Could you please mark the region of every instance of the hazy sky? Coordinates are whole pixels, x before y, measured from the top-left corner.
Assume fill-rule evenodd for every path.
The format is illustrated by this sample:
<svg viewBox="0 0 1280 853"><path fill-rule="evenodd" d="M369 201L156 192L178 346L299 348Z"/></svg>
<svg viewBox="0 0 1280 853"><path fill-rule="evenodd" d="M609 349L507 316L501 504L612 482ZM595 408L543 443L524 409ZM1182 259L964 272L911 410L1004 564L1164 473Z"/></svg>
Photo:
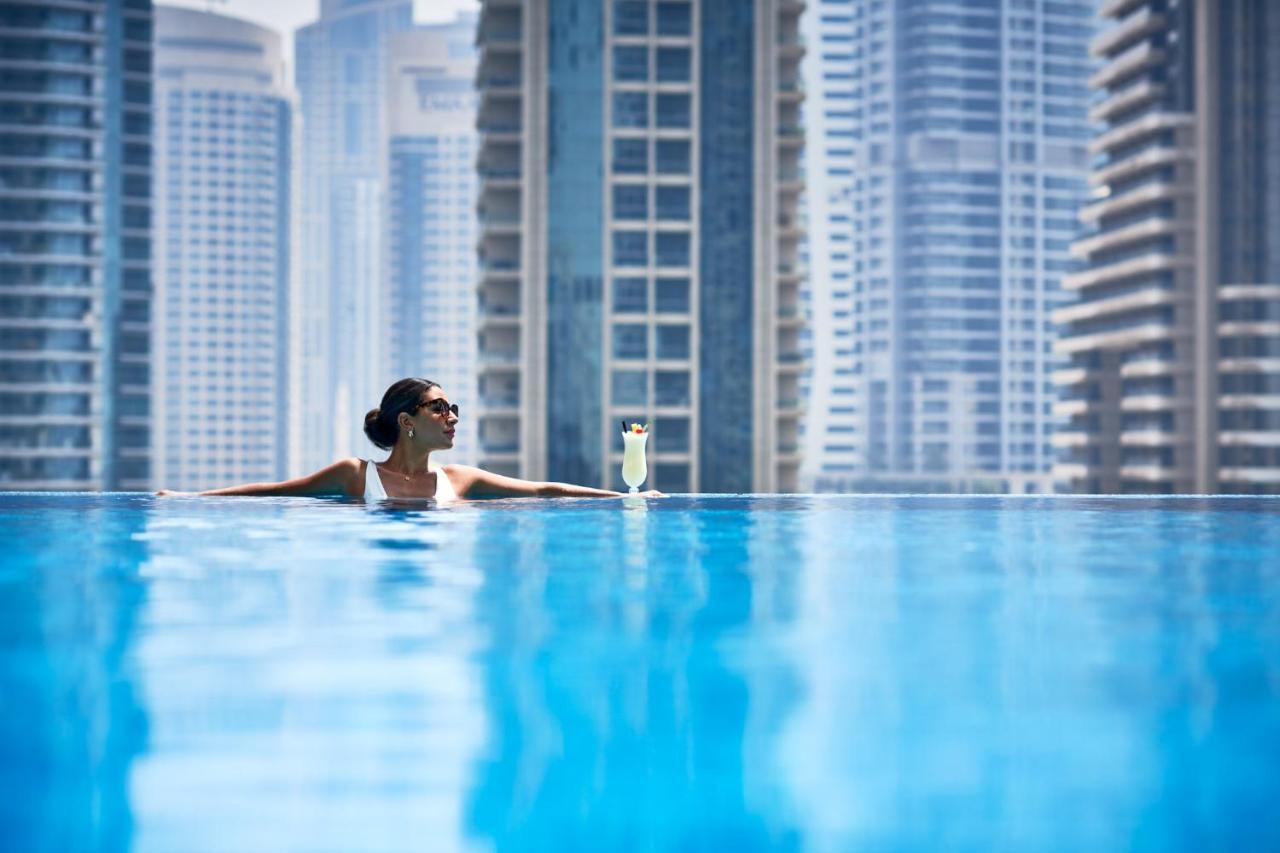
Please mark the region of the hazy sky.
<svg viewBox="0 0 1280 853"><path fill-rule="evenodd" d="M286 57L292 58L292 30L313 21L318 17L320 0L166 0L163 4L204 10L241 18L273 28L283 34ZM479 11L479 0L414 0L416 20L420 22L439 22L452 20L459 11Z"/></svg>

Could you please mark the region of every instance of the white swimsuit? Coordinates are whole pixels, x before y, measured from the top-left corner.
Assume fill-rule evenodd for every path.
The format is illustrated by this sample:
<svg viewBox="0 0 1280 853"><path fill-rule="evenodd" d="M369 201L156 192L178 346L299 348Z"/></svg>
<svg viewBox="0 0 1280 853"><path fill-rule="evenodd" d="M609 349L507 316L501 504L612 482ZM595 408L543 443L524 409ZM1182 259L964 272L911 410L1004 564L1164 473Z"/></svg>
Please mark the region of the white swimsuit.
<svg viewBox="0 0 1280 853"><path fill-rule="evenodd" d="M384 500L389 498L383 484L375 462L367 459L366 472L366 479L364 495L364 500ZM440 502L456 500L457 496L448 477L440 466L434 469L436 476L436 493L433 500Z"/></svg>

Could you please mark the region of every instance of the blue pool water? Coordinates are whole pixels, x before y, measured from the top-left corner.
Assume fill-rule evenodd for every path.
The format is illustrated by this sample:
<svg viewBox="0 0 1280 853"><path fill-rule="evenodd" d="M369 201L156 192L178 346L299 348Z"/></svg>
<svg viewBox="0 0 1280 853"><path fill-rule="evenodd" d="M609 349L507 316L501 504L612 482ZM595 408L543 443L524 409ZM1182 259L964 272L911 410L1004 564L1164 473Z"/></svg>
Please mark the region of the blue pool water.
<svg viewBox="0 0 1280 853"><path fill-rule="evenodd" d="M708 498L648 501L502 501L440 509L299 499L154 499L146 496L0 494L0 848L28 850L681 849L1277 849L1280 838L1280 499Z"/></svg>

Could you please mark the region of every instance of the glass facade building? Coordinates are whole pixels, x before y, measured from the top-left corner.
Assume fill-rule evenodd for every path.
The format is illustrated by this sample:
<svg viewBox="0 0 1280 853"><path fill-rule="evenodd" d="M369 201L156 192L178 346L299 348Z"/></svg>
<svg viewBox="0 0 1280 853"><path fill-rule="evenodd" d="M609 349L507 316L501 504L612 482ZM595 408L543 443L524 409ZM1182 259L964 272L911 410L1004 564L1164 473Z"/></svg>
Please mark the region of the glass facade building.
<svg viewBox="0 0 1280 853"><path fill-rule="evenodd" d="M439 383L467 420L449 454L449 462L475 463L476 345L475 311L476 241L476 129L474 16L460 16L456 22L393 35L390 42L388 178L386 182L389 298L391 322L390 359L395 376L423 376Z"/></svg>
<svg viewBox="0 0 1280 853"><path fill-rule="evenodd" d="M98 0L97 2L0 3L0 488L144 490L149 486L151 250L151 108L152 9L149 0Z"/></svg>
<svg viewBox="0 0 1280 853"><path fill-rule="evenodd" d="M1031 492L1051 489L1055 353L1050 312L1067 298L1060 285L1072 266L1070 244L1080 229L1075 212L1084 199L1088 160L1088 43L1095 31L1093 2L1009 0L820 0L807 19L812 48L805 73L810 92L808 225L813 358L806 422L804 486L818 490L965 491Z"/></svg>
<svg viewBox="0 0 1280 853"><path fill-rule="evenodd" d="M397 378L391 372L387 348L389 320L386 279L383 177L387 150L386 120L388 47L391 34L412 29L412 0L321 0L320 20L298 30L295 37L296 85L303 117L300 150L300 244L299 269L302 301L299 349L302 385L308 390L301 400L299 469L314 470L343 455L367 457L372 448L363 433L363 414L379 404L384 389Z"/></svg>
<svg viewBox="0 0 1280 853"><path fill-rule="evenodd" d="M483 2L479 25L480 315L480 464L522 476L620 487L621 422L650 422L649 485L668 491L794 491L798 467L799 375L799 232L794 227L801 153L798 19L803 3L702 0L560 0L538 3Z"/></svg>
<svg viewBox="0 0 1280 853"><path fill-rule="evenodd" d="M1074 245L1085 266L1064 282L1078 298L1056 315L1066 328L1058 347L1071 361L1057 376L1063 391L1059 409L1069 421L1057 439L1062 455L1055 471L1065 489L1080 492L1280 492L1280 259L1275 238L1280 226L1280 63L1273 48L1280 36L1280 7L1250 0L1108 0L1099 9L1109 23L1091 45L1103 64L1089 82L1097 94L1092 115L1101 125L1093 141L1095 200L1080 213L1090 231Z"/></svg>
<svg viewBox="0 0 1280 853"><path fill-rule="evenodd" d="M287 474L288 427L291 419L290 345L293 100L285 82L280 37L274 32L235 18L161 5L156 11L155 73L156 81L155 227L156 231L153 402L157 411L179 413L154 427L153 481L157 487L197 490L233 483L278 480Z"/></svg>

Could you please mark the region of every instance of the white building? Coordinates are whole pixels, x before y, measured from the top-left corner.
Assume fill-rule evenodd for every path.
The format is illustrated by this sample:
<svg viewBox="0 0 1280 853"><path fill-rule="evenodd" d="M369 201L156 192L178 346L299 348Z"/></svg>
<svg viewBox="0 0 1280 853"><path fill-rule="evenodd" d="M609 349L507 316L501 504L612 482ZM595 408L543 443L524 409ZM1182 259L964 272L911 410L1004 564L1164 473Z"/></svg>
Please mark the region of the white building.
<svg viewBox="0 0 1280 853"><path fill-rule="evenodd" d="M343 456L367 456L372 448L363 433L363 414L378 404L386 387L393 379L388 361L389 311L387 303L383 182L386 151L386 76L390 35L412 29L412 0L320 0L320 19L296 32L296 81L302 113L300 155L300 254L298 260L302 298L300 355L303 387L300 469L313 470Z"/></svg>
<svg viewBox="0 0 1280 853"><path fill-rule="evenodd" d="M1072 266L1070 243L1080 229L1075 214L1085 198L1088 158L1089 40L1095 29L1092 0L1033 3L1010 0L960 4L951 0L823 0L806 17L811 48L807 71L810 269L814 365L805 434L805 487L820 490L965 491L1050 491L1055 393L1052 310L1069 299L1062 282Z"/></svg>
<svg viewBox="0 0 1280 853"><path fill-rule="evenodd" d="M390 319L389 361L395 377L418 376L440 383L451 401L460 405L465 423L449 456L451 462L474 463L476 442L476 363L475 294L476 188L475 16L460 16L454 23L423 28L391 36L388 91L387 224L386 230Z"/></svg>
<svg viewBox="0 0 1280 853"><path fill-rule="evenodd" d="M197 490L231 483L279 479L287 474L290 413L290 286L293 101L284 76L280 37L272 31L236 18L162 5L155 9L155 297L153 319L153 482L160 487Z"/></svg>

